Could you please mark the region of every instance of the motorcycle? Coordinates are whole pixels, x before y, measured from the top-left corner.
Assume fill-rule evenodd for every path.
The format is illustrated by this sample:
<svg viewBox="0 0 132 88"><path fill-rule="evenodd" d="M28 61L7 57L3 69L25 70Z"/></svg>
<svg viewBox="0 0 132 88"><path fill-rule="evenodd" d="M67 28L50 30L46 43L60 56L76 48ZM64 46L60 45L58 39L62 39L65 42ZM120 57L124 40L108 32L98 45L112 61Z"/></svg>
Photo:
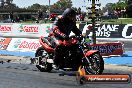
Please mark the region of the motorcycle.
<svg viewBox="0 0 132 88"><path fill-rule="evenodd" d="M85 39L80 40L80 36L72 36L68 38L70 39L59 41L60 46L58 47L54 47L51 43L51 38L49 37L41 37L40 36L39 41L42 46L37 49L35 54L36 60L36 67L42 72L51 72L52 69L61 69L63 70L70 69L70 71L78 71L78 70L80 67L84 69L87 74L102 74L102 73L104 69L104 63L103 59L98 50L89 50L88 51L87 46L83 40ZM58 64L55 60L54 62L55 50L56 49L58 48L59 52L60 52L59 57L61 57L60 59L56 59L58 60Z"/></svg>

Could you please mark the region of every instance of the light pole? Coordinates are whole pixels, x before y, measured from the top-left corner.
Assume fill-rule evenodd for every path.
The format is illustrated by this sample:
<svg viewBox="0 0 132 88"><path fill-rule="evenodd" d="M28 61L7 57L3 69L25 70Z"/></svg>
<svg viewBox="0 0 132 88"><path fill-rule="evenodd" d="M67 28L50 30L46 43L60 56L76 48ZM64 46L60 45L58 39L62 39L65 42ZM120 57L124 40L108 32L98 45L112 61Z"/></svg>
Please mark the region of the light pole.
<svg viewBox="0 0 132 88"><path fill-rule="evenodd" d="M92 18L91 22L92 20L92 33L93 31L92 36L92 38L93 42L92 40L93 44L96 44L96 32L95 28L96 24L96 9L95 9L97 4L97 6L100 5L95 3L100 1L98 0L88 0L88 2L92 2L91 5L92 5L91 8L88 8L92 10L90 11L93 13L90 13Z"/></svg>
<svg viewBox="0 0 132 88"><path fill-rule="evenodd" d="M50 0L49 1L49 17L50 15Z"/></svg>
<svg viewBox="0 0 132 88"><path fill-rule="evenodd" d="M96 23L95 20L96 16L95 15L95 0L92 0L92 24L93 30L92 28L93 34L92 33L93 44L96 44L96 37L95 24Z"/></svg>

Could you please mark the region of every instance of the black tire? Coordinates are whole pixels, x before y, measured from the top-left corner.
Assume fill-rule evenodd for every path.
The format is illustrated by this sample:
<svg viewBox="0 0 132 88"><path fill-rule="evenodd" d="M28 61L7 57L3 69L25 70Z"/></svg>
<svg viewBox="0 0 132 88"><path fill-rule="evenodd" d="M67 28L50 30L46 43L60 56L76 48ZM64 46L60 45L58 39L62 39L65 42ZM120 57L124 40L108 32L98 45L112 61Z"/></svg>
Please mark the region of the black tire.
<svg viewBox="0 0 132 88"><path fill-rule="evenodd" d="M104 61L102 57L99 53L95 53L91 55L92 56L87 57L89 60L91 64L89 64L89 63L86 58L85 60L84 61L84 66L83 66L86 72L86 74L102 74L104 69Z"/></svg>
<svg viewBox="0 0 132 88"><path fill-rule="evenodd" d="M51 72L52 68L52 64L51 63L47 63L41 64L44 62L40 63L38 63L40 64L35 66L42 72ZM43 52L47 53L48 54L44 49L43 47L40 47L36 50L35 57L39 57L43 58L44 56L43 57ZM40 59L40 61L41 61L41 60Z"/></svg>

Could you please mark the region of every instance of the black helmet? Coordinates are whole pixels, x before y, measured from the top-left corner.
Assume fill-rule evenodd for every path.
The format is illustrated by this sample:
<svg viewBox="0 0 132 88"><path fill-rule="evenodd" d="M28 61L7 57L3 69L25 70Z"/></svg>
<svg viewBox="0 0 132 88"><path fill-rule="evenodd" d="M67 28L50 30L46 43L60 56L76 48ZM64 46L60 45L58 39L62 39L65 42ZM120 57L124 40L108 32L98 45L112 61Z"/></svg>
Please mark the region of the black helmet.
<svg viewBox="0 0 132 88"><path fill-rule="evenodd" d="M65 17L72 16L76 16L76 11L71 8L67 8L63 13L62 16Z"/></svg>

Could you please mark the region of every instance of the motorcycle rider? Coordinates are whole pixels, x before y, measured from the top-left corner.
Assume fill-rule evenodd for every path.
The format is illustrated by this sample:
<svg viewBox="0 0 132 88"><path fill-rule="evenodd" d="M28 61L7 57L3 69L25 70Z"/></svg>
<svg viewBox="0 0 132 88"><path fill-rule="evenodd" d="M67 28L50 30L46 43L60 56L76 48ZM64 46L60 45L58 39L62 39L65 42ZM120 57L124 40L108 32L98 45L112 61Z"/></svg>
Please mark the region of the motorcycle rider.
<svg viewBox="0 0 132 88"><path fill-rule="evenodd" d="M55 21L54 22L53 26L52 31L49 35L50 38L51 36L55 44L54 43L55 48L57 45L57 48L55 50L55 54L54 61L58 67L58 64L60 64L59 61L61 57L61 54L62 50L65 50L64 46L60 46L62 45L58 42L61 40L62 41L68 39L71 32L71 31L77 36L82 36L82 32L77 28L76 23L76 14L75 10L73 10L72 8L68 8L63 12L62 16L57 17Z"/></svg>

